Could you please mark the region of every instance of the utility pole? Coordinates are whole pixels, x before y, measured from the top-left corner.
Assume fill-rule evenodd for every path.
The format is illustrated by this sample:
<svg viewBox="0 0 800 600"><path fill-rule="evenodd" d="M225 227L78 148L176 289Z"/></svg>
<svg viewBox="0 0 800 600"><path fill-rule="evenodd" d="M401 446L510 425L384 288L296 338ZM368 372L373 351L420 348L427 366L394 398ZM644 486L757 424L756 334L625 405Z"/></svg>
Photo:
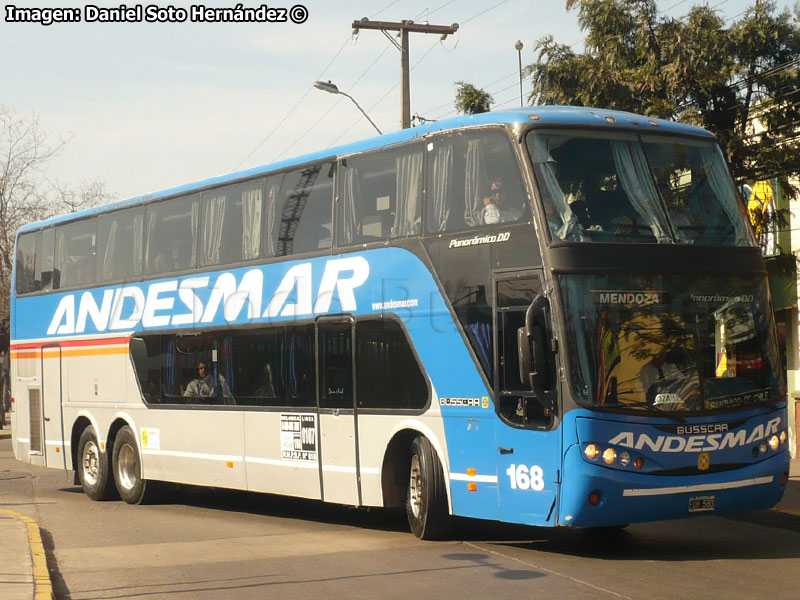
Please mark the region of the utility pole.
<svg viewBox="0 0 800 600"><path fill-rule="evenodd" d="M424 24L416 24L410 20L404 20L400 22L372 21L365 17L360 20L354 20L352 26L354 34L358 34L360 29L375 30L380 30L401 53L401 73L402 93L401 120L402 128L409 128L411 124L410 97L409 62L409 33L431 33L440 35L443 41L447 35L455 33L459 27L457 22L450 26L443 26ZM397 31L401 41L399 45L387 31Z"/></svg>

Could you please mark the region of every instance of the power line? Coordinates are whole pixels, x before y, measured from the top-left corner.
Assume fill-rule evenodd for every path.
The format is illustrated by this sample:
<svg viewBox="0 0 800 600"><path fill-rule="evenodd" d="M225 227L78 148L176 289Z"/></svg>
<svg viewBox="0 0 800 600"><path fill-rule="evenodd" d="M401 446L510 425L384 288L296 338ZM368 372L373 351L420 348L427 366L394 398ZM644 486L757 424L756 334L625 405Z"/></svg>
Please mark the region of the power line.
<svg viewBox="0 0 800 600"><path fill-rule="evenodd" d="M296 102L260 143L244 158L234 167L233 171L237 170L257 152L261 149L264 145L274 134L288 119L302 102L313 88L313 86L309 86ZM352 38L352 36L346 40L326 66L316 78L319 81L340 55L348 43Z"/></svg>

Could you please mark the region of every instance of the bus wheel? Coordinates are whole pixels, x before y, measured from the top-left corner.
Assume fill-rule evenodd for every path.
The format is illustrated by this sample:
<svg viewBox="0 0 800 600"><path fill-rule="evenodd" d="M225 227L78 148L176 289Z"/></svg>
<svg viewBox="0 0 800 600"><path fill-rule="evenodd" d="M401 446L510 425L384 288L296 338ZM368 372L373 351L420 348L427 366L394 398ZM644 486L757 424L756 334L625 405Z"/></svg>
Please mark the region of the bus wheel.
<svg viewBox="0 0 800 600"><path fill-rule="evenodd" d="M88 426L83 431L79 440L79 456L78 474L84 493L91 499L96 501L112 499L114 495L113 479L109 477L108 458L107 453L101 451L98 443L96 434L92 426Z"/></svg>
<svg viewBox="0 0 800 600"><path fill-rule="evenodd" d="M129 426L125 426L118 431L113 450L112 460L114 477L120 497L129 504L144 504L152 499L156 482L144 480L141 475L141 461L135 435Z"/></svg>
<svg viewBox="0 0 800 600"><path fill-rule="evenodd" d="M435 451L426 437L418 437L412 442L409 481L406 503L408 521L412 532L417 538L427 540L440 539L448 533L450 522L448 511L446 487L443 471Z"/></svg>

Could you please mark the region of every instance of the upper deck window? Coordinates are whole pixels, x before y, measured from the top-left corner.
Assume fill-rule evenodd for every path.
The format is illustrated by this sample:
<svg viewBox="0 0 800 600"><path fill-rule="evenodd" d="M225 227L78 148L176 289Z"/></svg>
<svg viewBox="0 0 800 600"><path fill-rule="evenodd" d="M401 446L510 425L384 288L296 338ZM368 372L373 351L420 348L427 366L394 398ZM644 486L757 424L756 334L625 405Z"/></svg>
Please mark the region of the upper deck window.
<svg viewBox="0 0 800 600"><path fill-rule="evenodd" d="M186 270L196 265L198 220L199 214L199 195L191 195L154 203L146 207L145 218L146 243L145 260L145 273L150 274L158 274Z"/></svg>
<svg viewBox="0 0 800 600"><path fill-rule="evenodd" d="M345 245L353 243L364 243L419 234L421 230L421 220L423 153L421 144L413 144L397 149L369 153L347 158L342 161L341 195L339 227L341 243Z"/></svg>
<svg viewBox="0 0 800 600"><path fill-rule="evenodd" d="M494 129L433 137L427 144L427 227L429 232L455 232L488 225L518 221L528 216L530 212L519 169L510 142L505 134Z"/></svg>
<svg viewBox="0 0 800 600"><path fill-rule="evenodd" d="M528 134L527 143L552 236L565 241L661 243L749 246L752 242L718 146L714 143L667 136L650 136L640 139L637 135L566 131Z"/></svg>
<svg viewBox="0 0 800 600"><path fill-rule="evenodd" d="M201 266L209 266L233 263L258 258L260 251L262 215L263 179L258 179L242 184L222 187L211 190L202 194L200 228L200 251L199 262Z"/></svg>
<svg viewBox="0 0 800 600"><path fill-rule="evenodd" d="M55 260L56 288L64 288L95 283L96 220L91 218L60 225L56 228L55 241Z"/></svg>

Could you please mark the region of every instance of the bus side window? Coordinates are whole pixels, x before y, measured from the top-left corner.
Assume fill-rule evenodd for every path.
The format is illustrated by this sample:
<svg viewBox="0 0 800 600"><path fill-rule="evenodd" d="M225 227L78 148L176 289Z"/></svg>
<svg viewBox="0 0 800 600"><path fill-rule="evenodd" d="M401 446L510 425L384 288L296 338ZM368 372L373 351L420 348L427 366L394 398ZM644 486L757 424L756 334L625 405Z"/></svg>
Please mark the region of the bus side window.
<svg viewBox="0 0 800 600"><path fill-rule="evenodd" d="M359 408L370 409L408 409L421 410L427 405L429 393L425 378L404 331L398 322L387 319L370 319L356 321L356 341L357 399Z"/></svg>
<svg viewBox="0 0 800 600"><path fill-rule="evenodd" d="M55 241L55 267L60 273L58 288L92 284L95 280L96 218L90 218L60 225L56 228Z"/></svg>
<svg viewBox="0 0 800 600"><path fill-rule="evenodd" d="M142 262L142 231L144 215L142 207L136 207L119 211L98 217L96 281L103 282L123 281L141 274Z"/></svg>
<svg viewBox="0 0 800 600"><path fill-rule="evenodd" d="M378 152L370 152L342 159L341 167L339 218L339 245L366 243L419 234L421 230L421 213L423 154L421 144L416 143L399 148Z"/></svg>
<svg viewBox="0 0 800 600"><path fill-rule="evenodd" d="M316 251L332 247L333 198L335 163L318 163L285 174L281 185L279 203L276 211L279 216L276 255L283 256Z"/></svg>
<svg viewBox="0 0 800 600"><path fill-rule="evenodd" d="M189 269L196 265L197 232L198 228L199 195L192 195L149 204L146 208L145 215L146 249L144 258L146 274L161 274Z"/></svg>
<svg viewBox="0 0 800 600"><path fill-rule="evenodd" d="M263 178L242 184L217 188L202 194L199 240L199 265L204 266L235 263L256 258L260 255L263 193Z"/></svg>
<svg viewBox="0 0 800 600"><path fill-rule="evenodd" d="M427 205L426 218L428 231L432 233L457 232L487 225L515 222L525 217L530 218L530 211L518 164L509 139L503 132L495 129L471 133L433 137L427 147Z"/></svg>
<svg viewBox="0 0 800 600"><path fill-rule="evenodd" d="M35 274L37 239L41 236L41 232L34 232L20 235L17 241L16 274L16 285L15 290L18 295L25 294L37 291L35 279Z"/></svg>

